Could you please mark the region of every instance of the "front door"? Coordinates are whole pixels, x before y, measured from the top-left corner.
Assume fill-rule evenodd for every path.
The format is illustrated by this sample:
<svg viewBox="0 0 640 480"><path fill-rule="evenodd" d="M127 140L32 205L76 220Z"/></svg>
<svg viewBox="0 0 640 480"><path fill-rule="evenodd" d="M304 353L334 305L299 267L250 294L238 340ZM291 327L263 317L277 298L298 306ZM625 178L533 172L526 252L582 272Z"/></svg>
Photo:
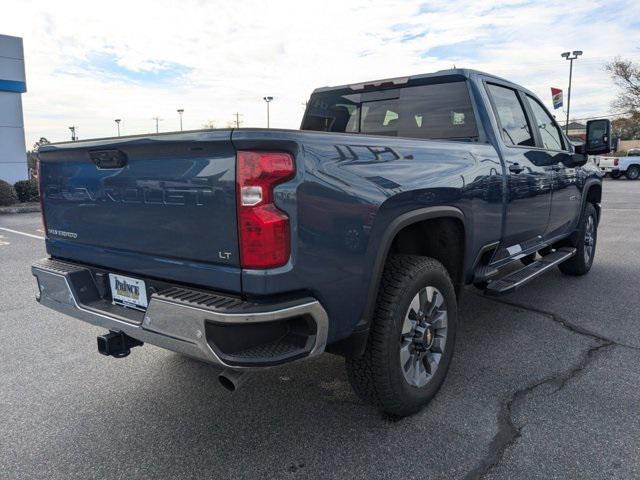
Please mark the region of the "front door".
<svg viewBox="0 0 640 480"><path fill-rule="evenodd" d="M548 225L551 205L553 173L547 154L537 147L534 133L527 115L522 94L509 86L488 82L487 87L496 118L502 141L501 149L506 168L507 187L506 192L507 197L505 223L503 227L503 239L501 247L498 252L496 260L516 256L540 244Z"/></svg>

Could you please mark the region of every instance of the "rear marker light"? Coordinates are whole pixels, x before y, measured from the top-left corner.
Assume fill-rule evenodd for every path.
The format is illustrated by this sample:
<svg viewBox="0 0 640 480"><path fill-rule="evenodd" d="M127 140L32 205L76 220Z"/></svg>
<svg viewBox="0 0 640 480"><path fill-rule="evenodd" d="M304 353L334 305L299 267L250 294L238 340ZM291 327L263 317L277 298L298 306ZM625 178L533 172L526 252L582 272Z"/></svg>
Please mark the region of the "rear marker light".
<svg viewBox="0 0 640 480"><path fill-rule="evenodd" d="M280 152L237 151L237 172L236 176L238 197L238 223L241 265L244 268L267 269L283 265L288 261L290 254L290 236L289 219L286 213L278 209L273 202L273 188L293 177L295 173L294 161L291 154Z"/></svg>

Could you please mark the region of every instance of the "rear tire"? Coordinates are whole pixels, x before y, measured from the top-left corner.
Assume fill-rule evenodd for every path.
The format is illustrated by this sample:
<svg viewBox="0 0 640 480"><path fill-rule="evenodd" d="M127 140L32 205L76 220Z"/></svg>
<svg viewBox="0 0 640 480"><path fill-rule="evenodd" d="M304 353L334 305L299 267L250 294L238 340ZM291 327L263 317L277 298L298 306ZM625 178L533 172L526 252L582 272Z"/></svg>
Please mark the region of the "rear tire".
<svg viewBox="0 0 640 480"><path fill-rule="evenodd" d="M585 207L579 223L577 235L577 244L573 245L576 249L576 254L568 260L558 265L561 272L566 275L579 276L584 275L589 272L592 265L596 250L597 232L597 213L595 208L592 204L588 203Z"/></svg>
<svg viewBox="0 0 640 480"><path fill-rule="evenodd" d="M619 170L615 170L611 172L610 173L611 178L615 179L619 179L622 175L622 171L621 173Z"/></svg>
<svg viewBox="0 0 640 480"><path fill-rule="evenodd" d="M630 165L632 166L629 166L625 173L627 179L632 180L637 180L640 176L640 167L639 167L635 165Z"/></svg>
<svg viewBox="0 0 640 480"><path fill-rule="evenodd" d="M455 290L447 271L441 263L431 258L407 255L394 255L387 262L382 279L366 348L363 356L346 358L348 377L355 392L362 400L393 416L405 416L417 412L432 399L439 389L446 375L453 353L457 323L457 304Z"/></svg>

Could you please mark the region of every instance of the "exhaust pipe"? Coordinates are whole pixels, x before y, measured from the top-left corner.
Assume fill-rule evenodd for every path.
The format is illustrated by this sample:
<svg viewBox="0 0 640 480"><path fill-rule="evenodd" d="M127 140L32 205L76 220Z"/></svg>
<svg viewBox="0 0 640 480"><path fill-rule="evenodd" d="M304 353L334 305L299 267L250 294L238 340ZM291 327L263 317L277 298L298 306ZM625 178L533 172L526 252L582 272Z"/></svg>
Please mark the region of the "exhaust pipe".
<svg viewBox="0 0 640 480"><path fill-rule="evenodd" d="M219 374L218 378L221 385L228 391L233 392L237 390L240 386L244 384L248 377L248 372L241 370L226 369Z"/></svg>

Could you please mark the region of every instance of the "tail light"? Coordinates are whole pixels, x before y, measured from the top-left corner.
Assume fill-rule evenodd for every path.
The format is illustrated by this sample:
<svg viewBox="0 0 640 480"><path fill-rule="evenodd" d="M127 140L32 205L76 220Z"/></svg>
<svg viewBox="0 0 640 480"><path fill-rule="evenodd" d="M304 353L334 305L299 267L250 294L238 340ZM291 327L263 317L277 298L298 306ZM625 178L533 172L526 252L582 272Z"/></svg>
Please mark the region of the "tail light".
<svg viewBox="0 0 640 480"><path fill-rule="evenodd" d="M44 237L47 238L48 236L47 231L48 233L47 227L44 209L44 201L43 178L41 166L41 161L38 157L37 162L37 168L38 194L40 206L41 219L44 233Z"/></svg>
<svg viewBox="0 0 640 480"><path fill-rule="evenodd" d="M246 268L266 269L283 265L288 261L290 254L290 236L289 219L286 213L278 209L273 202L273 190L275 186L293 177L295 173L294 161L291 154L280 152L237 151L237 171L236 175L238 202L238 223L241 267Z"/></svg>
<svg viewBox="0 0 640 480"><path fill-rule="evenodd" d="M619 164L619 159L617 158L615 158L613 164L614 162L614 166L618 166Z"/></svg>

